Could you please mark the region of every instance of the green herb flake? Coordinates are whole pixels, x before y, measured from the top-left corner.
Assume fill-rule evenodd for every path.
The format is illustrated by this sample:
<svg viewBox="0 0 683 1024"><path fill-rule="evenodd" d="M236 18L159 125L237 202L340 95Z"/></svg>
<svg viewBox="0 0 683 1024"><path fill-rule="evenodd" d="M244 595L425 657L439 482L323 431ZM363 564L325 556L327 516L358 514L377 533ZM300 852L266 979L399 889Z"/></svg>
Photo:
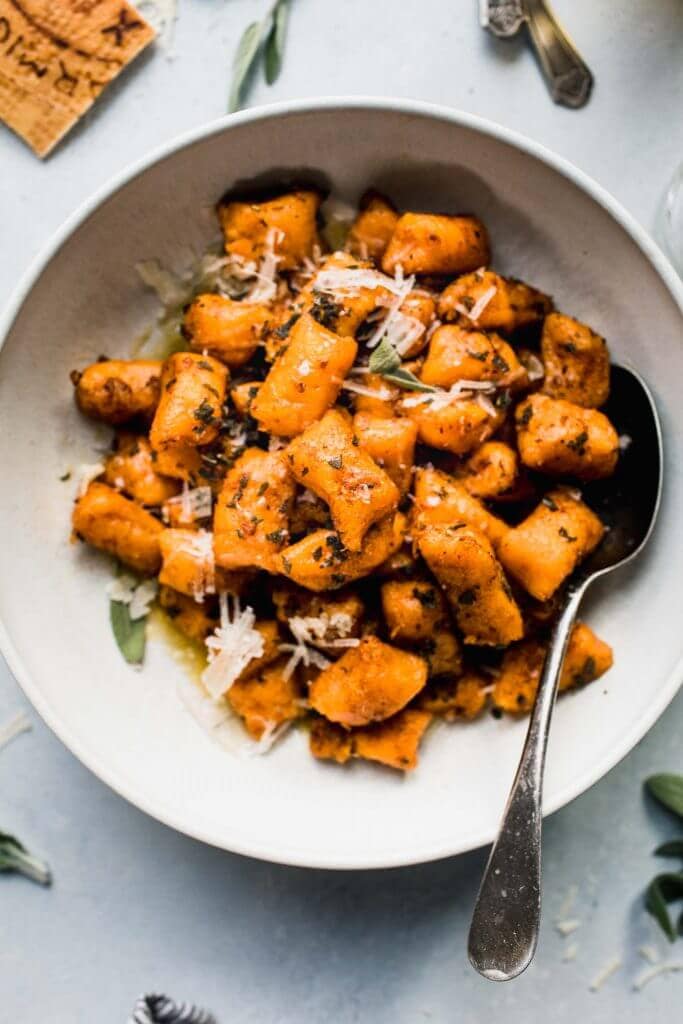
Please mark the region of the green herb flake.
<svg viewBox="0 0 683 1024"><path fill-rule="evenodd" d="M29 853L25 846L12 835L0 832L0 872L17 872L42 885L47 886L51 885L52 877L49 866L43 861Z"/></svg>
<svg viewBox="0 0 683 1024"><path fill-rule="evenodd" d="M141 664L144 658L146 642L146 616L133 620L130 616L129 607L125 602L110 600L110 621L114 637L118 647L126 662L135 665Z"/></svg>

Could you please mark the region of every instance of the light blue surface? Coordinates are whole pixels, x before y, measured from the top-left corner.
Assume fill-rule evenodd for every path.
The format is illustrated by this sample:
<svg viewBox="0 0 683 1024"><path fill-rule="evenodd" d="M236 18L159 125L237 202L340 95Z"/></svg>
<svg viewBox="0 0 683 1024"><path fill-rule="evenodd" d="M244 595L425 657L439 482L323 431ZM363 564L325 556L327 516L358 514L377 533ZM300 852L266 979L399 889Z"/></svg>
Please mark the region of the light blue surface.
<svg viewBox="0 0 683 1024"><path fill-rule="evenodd" d="M52 863L56 883L47 892L19 878L0 877L0 1023L123 1023L137 993L157 989L210 1006L222 1024L389 1024L511 1022L565 1024L571 1022L676 1020L683 1000L683 975L658 978L640 994L632 990L633 980L647 965L637 947L654 942L664 956L683 962L683 941L669 949L642 910L641 889L657 866L650 851L676 829L666 815L643 803L641 781L654 770L683 770L683 694L633 753L592 790L548 821L545 833L545 910L540 952L534 966L517 982L499 987L481 979L466 966L465 947L468 919L485 856L482 851L430 866L377 873L324 873L270 866L213 850L169 831L114 796L64 749L29 708L35 729L0 753L0 828L15 832ZM251 102L333 93L395 94L448 103L521 130L571 159L608 189L651 229L662 192L683 153L680 99L683 82L683 6L679 0L557 0L555 6L598 78L594 98L585 110L575 113L552 106L529 51L521 42L496 43L479 30L473 0L423 0L418 4L388 0L294 0L284 73L274 89L257 84ZM46 164L38 162L18 140L0 128L0 302L4 302L30 260L64 218L107 178L156 144L224 112L230 56L242 27L262 13L268 0L180 0L174 61L159 53L143 56ZM0 724L27 704L7 670L0 665ZM579 891L570 916L582 925L566 940L554 928L561 905L572 885ZM589 992L589 983L615 955L623 964L598 993ZM575 941L577 958L565 964L562 956ZM643 608L643 642L647 643L647 611Z"/></svg>

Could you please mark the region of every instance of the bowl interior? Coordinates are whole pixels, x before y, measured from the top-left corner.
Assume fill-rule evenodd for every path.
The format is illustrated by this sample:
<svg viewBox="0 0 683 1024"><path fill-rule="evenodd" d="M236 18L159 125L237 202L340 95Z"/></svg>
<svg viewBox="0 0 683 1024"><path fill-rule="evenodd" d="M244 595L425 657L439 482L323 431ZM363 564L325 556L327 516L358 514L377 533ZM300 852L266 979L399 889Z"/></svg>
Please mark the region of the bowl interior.
<svg viewBox="0 0 683 1024"><path fill-rule="evenodd" d="M226 189L249 180L312 179L330 186L342 198L353 202L370 184L388 193L400 207L452 212L475 211L491 229L496 268L529 280L554 295L558 308L584 319L607 337L616 360L633 363L651 384L662 415L668 468L683 462L683 415L677 391L683 374L680 308L660 275L624 227L580 185L502 133L491 133L456 115L360 104L254 115L193 140L139 172L97 205L62 243L38 275L0 351L0 536L4 537L0 611L10 663L39 710L74 752L121 794L173 826L223 847L278 861L320 866L383 866L427 860L480 845L493 837L523 739L525 723L487 719L472 725L440 726L427 737L418 771L405 779L361 762L344 769L317 763L308 755L306 734L294 731L266 758L243 758L212 744L180 703L175 688L183 671L163 644L153 641L142 673L125 667L110 635L105 587L111 573L107 561L68 542L74 483L59 478L81 462L94 462L110 435L78 417L68 372L103 354L129 356L132 340L157 312L156 299L143 289L133 265L152 256L175 268L186 266L217 234L212 205ZM639 739L674 694L683 643L674 617L683 577L683 548L676 537L677 509L683 508L683 474L668 473L658 528L644 557L593 590L583 616L615 647L616 665L603 680L560 702L551 738L545 808L554 809L596 780Z"/></svg>

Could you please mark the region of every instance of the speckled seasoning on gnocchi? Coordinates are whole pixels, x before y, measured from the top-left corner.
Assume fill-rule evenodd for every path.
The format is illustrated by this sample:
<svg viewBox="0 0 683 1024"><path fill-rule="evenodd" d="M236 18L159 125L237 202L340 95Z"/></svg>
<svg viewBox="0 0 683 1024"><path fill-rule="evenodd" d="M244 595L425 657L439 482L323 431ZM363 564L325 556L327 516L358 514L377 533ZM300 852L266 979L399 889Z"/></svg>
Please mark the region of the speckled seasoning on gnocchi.
<svg viewBox="0 0 683 1024"><path fill-rule="evenodd" d="M215 737L227 720L240 722L255 749L265 751L295 722L306 724L313 757L340 764L359 757L405 772L415 768L421 742L433 721L470 722L489 710L496 717L529 713L536 692L558 596L570 575L601 541L606 528L581 495L583 485L612 475L619 459L619 435L601 408L609 397L610 363L606 341L589 326L555 309L552 298L536 287L497 272L486 226L474 216L401 211L375 190L361 198L356 216L330 222L320 193L304 187L256 200L227 198L217 206L222 248L206 256L181 293L146 263L145 278L174 296L164 317L165 351L141 351L131 360L103 358L71 373L79 412L115 428L110 453L83 478L73 511L73 537L113 556L120 569L110 594L134 620L145 616L151 600L188 644L202 649L202 669L190 705ZM584 623L578 623L570 640L559 690L583 687L610 669L613 651Z"/></svg>

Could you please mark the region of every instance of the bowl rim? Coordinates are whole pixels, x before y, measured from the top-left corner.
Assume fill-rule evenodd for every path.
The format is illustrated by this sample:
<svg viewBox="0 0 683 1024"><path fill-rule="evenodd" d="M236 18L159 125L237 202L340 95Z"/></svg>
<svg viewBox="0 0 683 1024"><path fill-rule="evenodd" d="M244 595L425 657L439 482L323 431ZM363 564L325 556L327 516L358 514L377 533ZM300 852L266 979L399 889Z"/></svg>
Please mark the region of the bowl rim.
<svg viewBox="0 0 683 1024"><path fill-rule="evenodd" d="M683 316L683 284L670 262L643 226L605 189L573 163L525 135L486 118L435 103L410 99L356 95L341 95L281 101L222 116L184 132L159 145L112 176L69 215L30 262L0 313L0 351L35 282L72 233L112 195L159 161L199 141L241 125L294 114L340 111L352 109L407 114L466 128L520 150L562 175L597 202L622 228L635 243L663 281ZM97 754L81 742L42 696L0 617L0 647L11 672L30 702L51 730L80 761L117 794L164 825L220 849L274 863L293 866L337 870L385 869L431 862L479 848L492 842L496 834L486 830L458 842L414 846L390 855L312 856L303 848L238 841L227 845L217 832L185 825L172 813L155 807L113 769L98 760ZM683 681L683 654L661 685L657 697L645 714L609 753L543 804L543 817L550 815L586 791L622 760L647 733L672 700Z"/></svg>

